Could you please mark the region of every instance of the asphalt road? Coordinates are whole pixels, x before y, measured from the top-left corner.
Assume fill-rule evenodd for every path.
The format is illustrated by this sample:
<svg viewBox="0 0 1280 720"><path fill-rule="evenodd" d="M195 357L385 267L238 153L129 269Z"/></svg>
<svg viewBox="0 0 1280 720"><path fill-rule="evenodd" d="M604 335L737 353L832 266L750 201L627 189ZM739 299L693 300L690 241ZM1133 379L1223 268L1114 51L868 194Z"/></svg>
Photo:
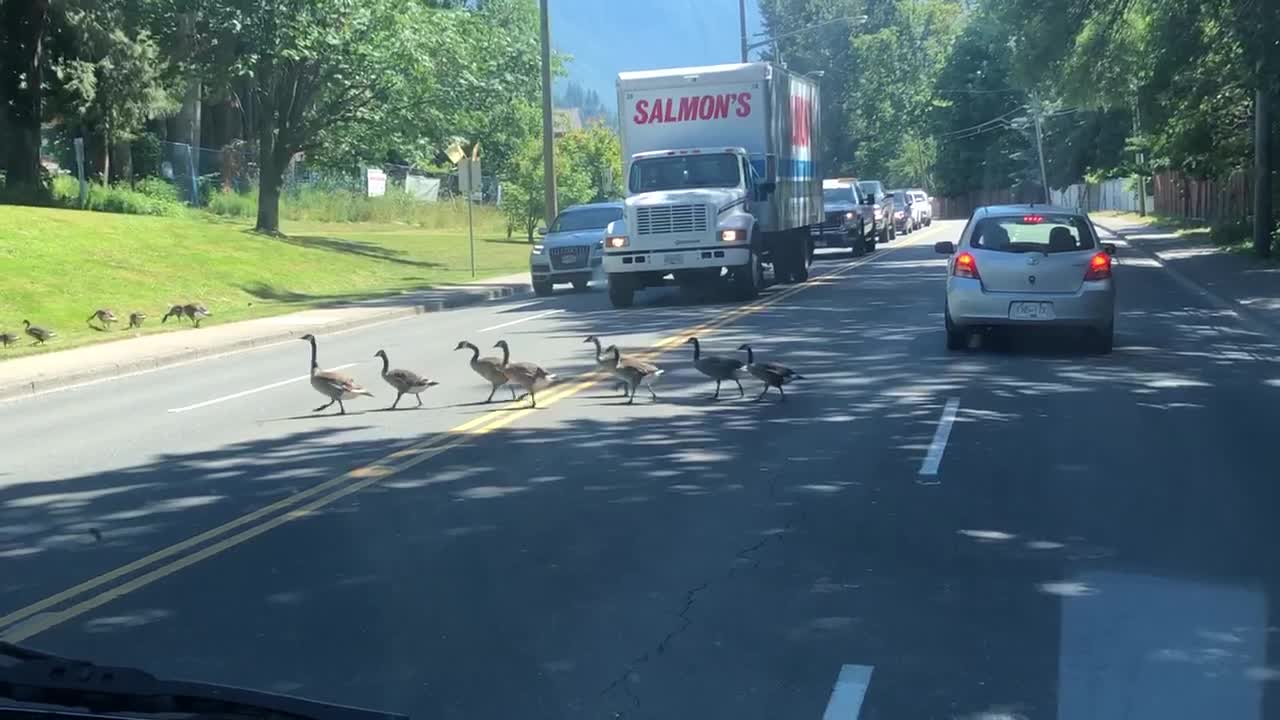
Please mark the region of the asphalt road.
<svg viewBox="0 0 1280 720"><path fill-rule="evenodd" d="M824 254L804 287L776 286L748 307L650 290L631 311L612 311L603 292L524 298L382 324L320 339L320 362L362 379L379 397L348 403L348 416L310 413L320 400L305 380L308 348L298 341L0 405L0 637L94 661L438 718L983 718L1280 718L1280 661L1272 599L1280 590L1280 488L1275 448L1280 417L1280 352L1275 341L1172 280L1153 260L1122 247L1116 352L1106 358L1078 353L1070 340L986 338L969 353L946 353L942 336L942 260L928 246L959 234L960 223L941 223L859 260ZM716 403L681 341L696 328L707 352L728 353L744 342L804 373L783 402L739 400L731 389ZM462 338L487 348L500 338L561 377L535 410L480 402L489 391L452 348ZM590 332L665 366L659 401L629 405L591 373ZM428 407L392 412L372 355L377 349L442 383L424 395Z"/></svg>

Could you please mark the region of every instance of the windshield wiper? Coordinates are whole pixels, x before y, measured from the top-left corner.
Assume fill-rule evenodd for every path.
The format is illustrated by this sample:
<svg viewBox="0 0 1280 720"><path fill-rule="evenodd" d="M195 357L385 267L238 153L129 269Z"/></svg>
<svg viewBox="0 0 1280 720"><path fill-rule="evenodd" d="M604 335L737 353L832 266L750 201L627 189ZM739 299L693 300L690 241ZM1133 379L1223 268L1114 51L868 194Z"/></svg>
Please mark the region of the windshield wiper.
<svg viewBox="0 0 1280 720"><path fill-rule="evenodd" d="M407 720L408 716L325 703L289 696L209 683L164 680L138 669L97 665L89 662L47 654L0 641L0 699L70 708L84 708L96 713L171 714L216 715L220 717L273 718L308 720ZM0 702L0 713L7 708Z"/></svg>

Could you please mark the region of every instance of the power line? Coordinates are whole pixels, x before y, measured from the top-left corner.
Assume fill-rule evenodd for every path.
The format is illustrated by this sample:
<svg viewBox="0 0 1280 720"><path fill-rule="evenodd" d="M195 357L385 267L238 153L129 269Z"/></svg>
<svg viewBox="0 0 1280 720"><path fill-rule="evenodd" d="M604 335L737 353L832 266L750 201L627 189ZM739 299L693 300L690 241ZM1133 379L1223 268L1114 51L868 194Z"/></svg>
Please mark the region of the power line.
<svg viewBox="0 0 1280 720"><path fill-rule="evenodd" d="M1001 115L968 128L966 128L941 134L941 137L948 137L963 134L975 130L979 130L986 127L1000 122L1011 115L1022 111L1026 109L1027 105L1021 105L1012 110Z"/></svg>

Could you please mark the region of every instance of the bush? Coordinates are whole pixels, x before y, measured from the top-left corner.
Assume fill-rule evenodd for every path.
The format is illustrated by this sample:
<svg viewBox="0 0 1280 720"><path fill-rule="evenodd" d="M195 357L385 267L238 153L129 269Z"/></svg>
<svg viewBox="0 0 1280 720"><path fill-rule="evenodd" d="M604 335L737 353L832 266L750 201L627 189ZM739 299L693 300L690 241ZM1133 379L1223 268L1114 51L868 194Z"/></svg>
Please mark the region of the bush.
<svg viewBox="0 0 1280 720"><path fill-rule="evenodd" d="M232 192L219 191L211 193L206 208L208 212L219 216L241 218L255 218L257 214L257 193L243 194Z"/></svg>
<svg viewBox="0 0 1280 720"><path fill-rule="evenodd" d="M1210 237L1213 243L1220 246L1231 246L1244 244L1250 242L1252 234L1252 225L1247 221L1230 221L1214 224L1210 230Z"/></svg>
<svg viewBox="0 0 1280 720"><path fill-rule="evenodd" d="M159 216L174 216L183 213L184 207L178 200L173 186L164 180L149 178L140 182L138 191L121 186L108 186L96 183L89 183L87 210L128 214ZM56 203L69 208L79 208L79 184L77 179L67 175L55 177L53 184L53 194Z"/></svg>

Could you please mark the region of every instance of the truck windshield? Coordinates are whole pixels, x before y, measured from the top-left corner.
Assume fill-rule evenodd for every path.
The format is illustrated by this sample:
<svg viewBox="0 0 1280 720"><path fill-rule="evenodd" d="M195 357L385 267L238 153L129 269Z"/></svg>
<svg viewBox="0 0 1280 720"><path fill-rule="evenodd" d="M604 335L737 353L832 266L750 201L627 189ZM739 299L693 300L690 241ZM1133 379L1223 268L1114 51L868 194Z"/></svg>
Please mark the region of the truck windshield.
<svg viewBox="0 0 1280 720"><path fill-rule="evenodd" d="M856 193L852 187L843 187L841 188L828 188L823 190L824 203L834 204L835 203L857 203Z"/></svg>
<svg viewBox="0 0 1280 720"><path fill-rule="evenodd" d="M642 159L633 163L630 176L630 192L635 193L693 188L722 187L738 187L741 183L739 158L734 154L719 154L668 156Z"/></svg>

